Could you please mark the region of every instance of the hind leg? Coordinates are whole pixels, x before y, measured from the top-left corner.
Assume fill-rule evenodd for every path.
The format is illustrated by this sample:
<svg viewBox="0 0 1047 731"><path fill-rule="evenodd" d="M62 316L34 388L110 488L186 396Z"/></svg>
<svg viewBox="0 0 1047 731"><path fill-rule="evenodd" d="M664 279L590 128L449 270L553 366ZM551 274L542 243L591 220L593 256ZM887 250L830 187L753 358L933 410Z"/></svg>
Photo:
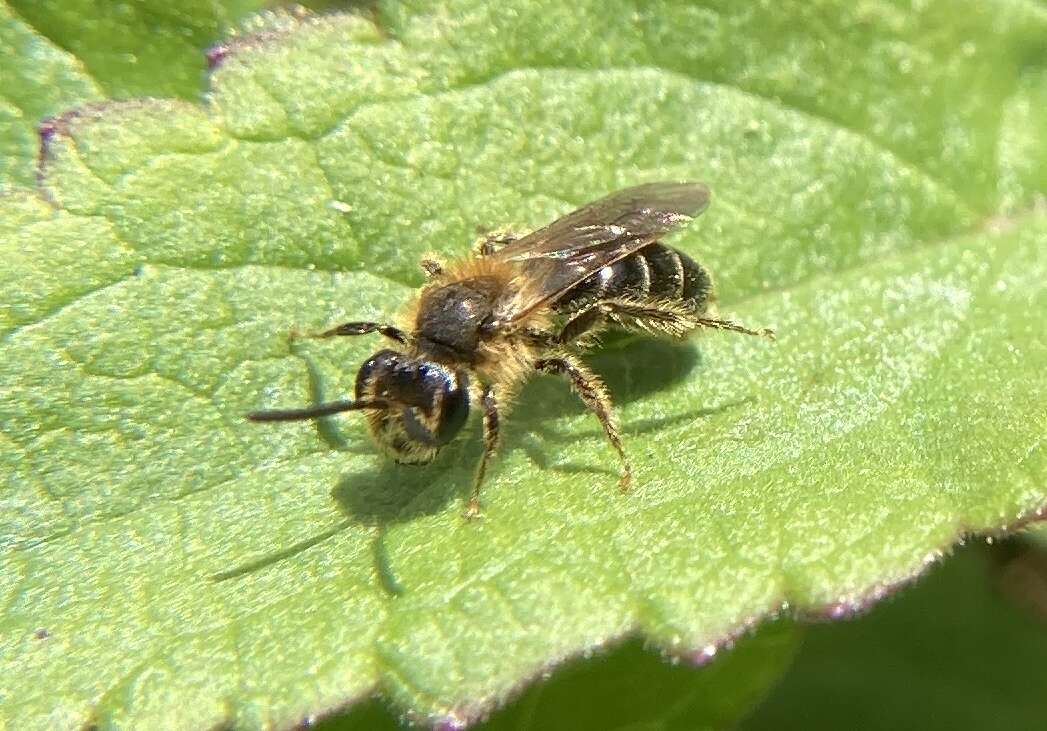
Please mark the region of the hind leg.
<svg viewBox="0 0 1047 731"><path fill-rule="evenodd" d="M774 331L769 329L751 330L733 322L700 315L683 302L668 300L646 300L621 298L598 301L580 311L565 324L557 338L561 344L573 343L587 334L595 333L610 323L629 330L683 337L702 327L725 330L767 337L774 340Z"/></svg>
<svg viewBox="0 0 1047 731"><path fill-rule="evenodd" d="M581 310L566 323L558 336L559 342L563 344L573 343L587 334L593 334L611 324L630 330L637 330L682 337L699 326L699 319L693 311L681 303L663 300L608 299L596 302Z"/></svg>
<svg viewBox="0 0 1047 731"><path fill-rule="evenodd" d="M750 329L728 320L724 320L712 318L700 317L697 321L699 326L715 329L726 330L751 335L766 337L771 340L776 340L775 330L769 328L762 328L758 330Z"/></svg>
<svg viewBox="0 0 1047 731"><path fill-rule="evenodd" d="M565 378L586 406L599 420L607 438L619 456L621 467L619 487L623 492L628 490L631 480L632 470L621 441L610 397L602 381L579 361L573 357L565 355L542 359L535 364L536 369L547 373L559 375Z"/></svg>

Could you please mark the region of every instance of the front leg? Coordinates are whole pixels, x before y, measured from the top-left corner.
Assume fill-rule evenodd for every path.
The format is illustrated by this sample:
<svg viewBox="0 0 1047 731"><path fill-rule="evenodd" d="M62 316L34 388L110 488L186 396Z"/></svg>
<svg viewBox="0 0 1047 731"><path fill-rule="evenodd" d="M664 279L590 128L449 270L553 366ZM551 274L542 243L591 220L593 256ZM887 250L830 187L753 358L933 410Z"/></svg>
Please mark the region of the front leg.
<svg viewBox="0 0 1047 731"><path fill-rule="evenodd" d="M347 322L319 333L302 335L297 333L292 334L298 337L325 338L340 336L357 336L377 332L402 344L407 344L409 338L407 334L398 328L392 325L373 322Z"/></svg>
<svg viewBox="0 0 1047 731"><path fill-rule="evenodd" d="M481 404L483 408L483 452L475 476L473 488L464 517L471 518L480 517L479 495L487 469L488 464L495 454L500 441L500 418L497 401L493 387L489 385L484 387L481 399Z"/></svg>
<svg viewBox="0 0 1047 731"><path fill-rule="evenodd" d="M575 358L567 355L561 355L556 357L541 359L535 365L537 370L562 376L567 380L589 410L597 416L609 441L618 454L621 463L620 490L626 492L631 482L631 467L623 447L618 430L611 400L604 385L597 375L591 371Z"/></svg>
<svg viewBox="0 0 1047 731"><path fill-rule="evenodd" d="M495 253L498 249L519 239L520 235L507 231L500 231L496 232L490 232L483 236L474 246L474 253L479 256L488 256Z"/></svg>

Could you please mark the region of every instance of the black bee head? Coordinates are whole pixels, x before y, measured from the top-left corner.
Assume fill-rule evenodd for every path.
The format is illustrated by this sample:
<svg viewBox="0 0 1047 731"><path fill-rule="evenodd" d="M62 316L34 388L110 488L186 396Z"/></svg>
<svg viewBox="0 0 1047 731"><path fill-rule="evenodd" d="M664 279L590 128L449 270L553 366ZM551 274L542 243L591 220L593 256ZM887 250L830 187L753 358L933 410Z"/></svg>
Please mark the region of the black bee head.
<svg viewBox="0 0 1047 731"><path fill-rule="evenodd" d="M468 376L466 372L453 370L432 361L411 358L402 353L386 349L375 354L362 365L356 379L356 400L384 402L389 406L366 411L369 427L376 443L400 463L421 464L433 460L440 448L452 440L464 425L469 411Z"/></svg>

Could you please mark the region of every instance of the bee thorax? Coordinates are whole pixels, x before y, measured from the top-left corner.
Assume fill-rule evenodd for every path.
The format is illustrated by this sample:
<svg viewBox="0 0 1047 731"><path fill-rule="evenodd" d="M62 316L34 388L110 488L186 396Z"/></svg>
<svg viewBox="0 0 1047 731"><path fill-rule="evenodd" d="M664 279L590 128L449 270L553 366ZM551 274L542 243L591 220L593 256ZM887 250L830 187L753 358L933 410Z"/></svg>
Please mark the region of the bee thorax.
<svg viewBox="0 0 1047 731"><path fill-rule="evenodd" d="M419 351L442 361L456 361L473 362L480 342L480 331L484 321L492 314L492 304L501 290L501 284L494 277L476 277L453 282L437 287L422 295L416 318L415 331Z"/></svg>

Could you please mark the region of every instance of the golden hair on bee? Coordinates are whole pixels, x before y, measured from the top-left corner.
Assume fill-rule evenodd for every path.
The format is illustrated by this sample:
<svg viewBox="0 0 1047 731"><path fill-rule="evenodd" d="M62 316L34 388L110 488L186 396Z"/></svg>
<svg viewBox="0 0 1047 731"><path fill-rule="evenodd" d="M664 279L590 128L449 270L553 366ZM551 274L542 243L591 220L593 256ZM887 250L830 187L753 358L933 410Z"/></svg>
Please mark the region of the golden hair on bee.
<svg viewBox="0 0 1047 731"><path fill-rule="evenodd" d="M357 373L355 398L301 409L258 411L247 415L253 421L281 421L315 418L350 410L364 410L372 437L381 449L402 463L427 463L461 431L471 409L479 409L483 423L483 446L466 515L478 515L480 487L500 441L501 423L508 404L526 378L540 372L562 377L597 419L621 463L620 489L628 488L632 472L620 438L610 396L600 378L581 362L577 354L595 344L598 333L610 327L682 338L704 327L772 337L771 330L754 331L711 315L712 279L706 269L681 251L662 244L660 238L700 213L709 202L709 189L697 182L658 182L621 190L587 205L521 238L505 235L483 239L470 255L443 263L430 256L421 261L428 280L400 312L397 325L352 321L318 333L315 337L354 336L378 332L399 346L383 349L364 362Z"/></svg>

